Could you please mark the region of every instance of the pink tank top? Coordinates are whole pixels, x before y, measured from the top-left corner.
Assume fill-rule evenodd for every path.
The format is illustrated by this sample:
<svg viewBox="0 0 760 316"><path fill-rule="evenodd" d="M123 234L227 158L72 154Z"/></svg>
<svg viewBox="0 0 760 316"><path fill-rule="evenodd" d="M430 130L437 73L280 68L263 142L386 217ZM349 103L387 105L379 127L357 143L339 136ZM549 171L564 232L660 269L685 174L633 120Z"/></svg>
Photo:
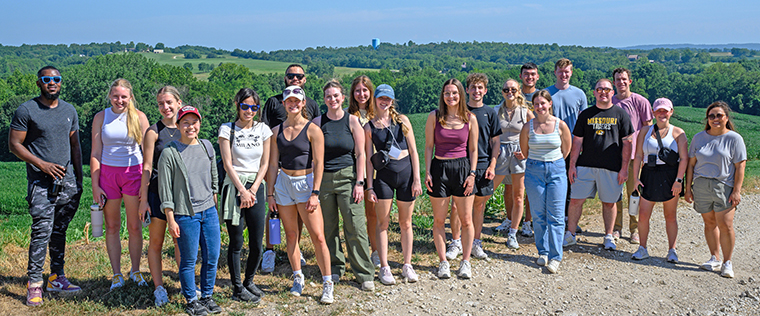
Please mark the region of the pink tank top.
<svg viewBox="0 0 760 316"><path fill-rule="evenodd" d="M467 156L467 150L469 131L469 123L465 123L463 127L459 129L444 129L437 120L434 131L434 136L435 156L446 158L461 158Z"/></svg>

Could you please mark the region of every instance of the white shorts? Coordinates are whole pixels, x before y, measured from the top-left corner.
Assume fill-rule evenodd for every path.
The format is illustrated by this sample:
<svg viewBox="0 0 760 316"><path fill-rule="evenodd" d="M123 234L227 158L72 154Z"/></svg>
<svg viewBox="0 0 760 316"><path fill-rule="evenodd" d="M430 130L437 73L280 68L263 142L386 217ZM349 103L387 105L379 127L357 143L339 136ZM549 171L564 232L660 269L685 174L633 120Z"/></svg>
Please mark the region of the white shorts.
<svg viewBox="0 0 760 316"><path fill-rule="evenodd" d="M277 177L274 190L275 199L277 204L286 206L301 203L306 203L310 197L313 189L313 173L301 176L290 176L280 170Z"/></svg>

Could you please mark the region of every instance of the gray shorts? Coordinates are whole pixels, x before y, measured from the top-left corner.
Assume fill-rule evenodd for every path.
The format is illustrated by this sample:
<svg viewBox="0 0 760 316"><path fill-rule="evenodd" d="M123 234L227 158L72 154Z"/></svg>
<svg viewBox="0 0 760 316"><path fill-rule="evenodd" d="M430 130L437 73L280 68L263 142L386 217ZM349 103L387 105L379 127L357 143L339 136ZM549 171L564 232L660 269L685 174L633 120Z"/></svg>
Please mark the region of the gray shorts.
<svg viewBox="0 0 760 316"><path fill-rule="evenodd" d="M692 190L694 203L693 204L696 211L701 214L708 213L712 211L721 212L729 209L733 206L729 202L729 195L733 192L733 188L713 178L708 178L698 177L693 181Z"/></svg>
<svg viewBox="0 0 760 316"><path fill-rule="evenodd" d="M514 156L514 152L521 150L518 143L503 143L500 147L500 153L496 163L495 174L498 175L502 175L506 176L502 184L511 185L512 183L511 174L520 174L525 173L526 163L526 159L520 160Z"/></svg>
<svg viewBox="0 0 760 316"><path fill-rule="evenodd" d="M571 187L571 199L587 199L594 198L598 191L599 199L604 203L614 203L621 199L623 184L619 184L617 179L618 173L608 170L600 168L584 167L576 167L577 177Z"/></svg>
<svg viewBox="0 0 760 316"><path fill-rule="evenodd" d="M277 204L287 206L302 203L306 203L310 197L313 189L313 173L301 176L289 176L280 170L277 177L274 190L275 199Z"/></svg>

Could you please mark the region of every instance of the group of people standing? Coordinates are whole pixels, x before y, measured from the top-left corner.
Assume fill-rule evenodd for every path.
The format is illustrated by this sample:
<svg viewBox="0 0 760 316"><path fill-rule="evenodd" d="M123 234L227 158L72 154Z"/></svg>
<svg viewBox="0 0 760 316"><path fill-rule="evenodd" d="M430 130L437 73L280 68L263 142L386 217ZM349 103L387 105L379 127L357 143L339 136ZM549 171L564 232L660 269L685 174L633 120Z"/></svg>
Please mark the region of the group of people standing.
<svg viewBox="0 0 760 316"><path fill-rule="evenodd" d="M373 291L376 267L381 284L396 284L388 262L388 229L394 196L398 213L403 261L401 276L410 283L420 280L411 263L413 248L412 216L415 201L425 186L434 213L433 238L439 261L436 277L451 278L450 260L462 255L456 275L467 280L473 276L470 258L487 259L481 240L485 206L497 186L503 183L507 217L497 229L507 231L507 248L520 248L516 235L522 221L522 235L535 237L538 264L557 274L565 247L573 245L584 200L598 195L603 205L604 248L615 250L622 225L623 183L628 183L626 197L635 191L641 193L640 218L630 216L631 242L641 244L632 259L646 259L649 221L655 203L663 202L669 246L667 261L676 262L676 207L681 194L704 218L706 239L712 258L701 266L733 278L731 259L734 243L733 216L739 202L747 154L741 136L734 131L728 105L719 101L708 106L705 130L694 136L689 147L683 130L670 124L674 105L666 98L657 99L652 107L645 98L630 91L631 72L621 67L613 72L614 80L600 79L594 88L595 105L588 108L585 92L569 84L573 63L564 58L555 63L556 84L542 91L535 87L539 75L535 63L522 65L520 80L509 79L502 85L503 102L494 109L482 103L489 83L486 75L472 72L464 83L452 78L442 84L437 108L428 115L425 127L424 176L421 172L413 127L408 118L398 113L394 89L385 83L375 87L367 75L355 78L346 94L339 81L331 80L322 88L327 112L322 115L315 101L305 96L305 69L295 63L286 69L284 93L269 98L263 108L258 94L250 88L239 89L232 102L235 120L218 127L218 141L224 178L221 182L212 143L198 137L202 120L199 110L184 104L177 89L169 85L158 90L156 99L162 119L151 125L136 105L132 87L126 79L116 79L108 90L109 107L95 115L92 126L91 176L93 200L104 208L107 250L113 272L111 291L126 284L120 265L121 205L125 208L131 266L127 279L147 287L147 277L140 269L143 221L150 216L148 258L157 307L169 301L162 280L161 252L167 228L173 238L181 285L188 315L222 312L212 298L221 246L220 223L229 233L228 263L234 300L257 302L266 294L252 282L258 269L272 273L275 259L267 219L275 214L281 219L294 281L290 293L299 297L304 289L303 258L299 245L303 224L307 227L323 282L322 303L333 303L333 286L345 274L347 259L362 290ZM42 268L47 247L51 251L51 269L46 290L72 292L81 289L67 280L63 268L66 229L78 207L82 189L82 166L76 109L58 98L62 77L58 70L48 65L37 73L41 96L19 106L11 123L10 150L27 163L29 207L33 220L29 256L27 305L42 305ZM240 256L247 227L249 255L242 273ZM450 208L452 239L447 248L445 224ZM199 250L201 254L200 287L196 288L195 267ZM529 209L523 222L523 205ZM342 108L347 94L348 108ZM342 217L343 239L339 232Z"/></svg>

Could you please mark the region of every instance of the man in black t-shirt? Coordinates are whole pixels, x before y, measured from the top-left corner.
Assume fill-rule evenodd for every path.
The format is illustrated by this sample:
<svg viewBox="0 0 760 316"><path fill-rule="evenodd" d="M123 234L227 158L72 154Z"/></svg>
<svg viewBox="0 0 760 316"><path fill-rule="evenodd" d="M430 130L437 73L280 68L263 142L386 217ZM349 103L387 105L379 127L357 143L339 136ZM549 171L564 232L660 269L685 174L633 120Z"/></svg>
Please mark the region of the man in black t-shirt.
<svg viewBox="0 0 760 316"><path fill-rule="evenodd" d="M593 198L597 193L603 205L603 216L605 229L604 248L610 250L616 249L613 231L616 214L615 204L621 197L622 185L626 182L632 147L632 137L634 130L627 112L623 108L612 105L613 86L610 80L603 78L596 83L594 94L597 102L595 106L583 110L579 115L573 131L573 138L568 179L572 186L569 212L568 227L576 227L582 212L582 206L587 198ZM566 231L563 246L574 245L576 241L574 232Z"/></svg>
<svg viewBox="0 0 760 316"><path fill-rule="evenodd" d="M271 128L281 124L287 117L287 112L282 104L283 100L283 95L281 93L268 99L261 111L261 120ZM286 70L286 74L284 78L285 83L285 87L296 85L304 88L306 81L306 76L303 67L297 64L291 64ZM309 116L309 120L313 119L321 115L317 102L307 96L306 99L306 110Z"/></svg>
<svg viewBox="0 0 760 316"><path fill-rule="evenodd" d="M41 91L41 95L20 105L15 112L10 125L9 138L9 150L20 159L26 162L28 183L27 200L32 221L28 263L27 306L38 306L42 304L43 268L45 261L46 251L50 252L50 273L46 290L60 292L77 292L81 288L70 283L64 273L64 260L67 229L77 210L82 192L82 159L78 132L79 128L77 112L71 104L59 99L62 77L59 71L51 66L47 66L38 71L36 84Z"/></svg>

